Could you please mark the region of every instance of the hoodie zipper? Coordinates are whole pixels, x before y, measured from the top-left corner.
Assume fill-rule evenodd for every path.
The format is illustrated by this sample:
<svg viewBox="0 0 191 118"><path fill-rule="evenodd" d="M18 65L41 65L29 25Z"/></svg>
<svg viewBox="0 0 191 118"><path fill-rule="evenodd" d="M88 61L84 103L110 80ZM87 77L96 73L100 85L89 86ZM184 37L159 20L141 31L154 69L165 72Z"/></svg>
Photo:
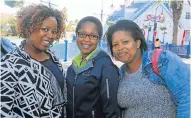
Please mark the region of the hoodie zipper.
<svg viewBox="0 0 191 118"><path fill-rule="evenodd" d="M110 98L109 95L109 82L107 78L106 80L106 84L107 96L108 100Z"/></svg>
<svg viewBox="0 0 191 118"><path fill-rule="evenodd" d="M96 112L92 111L92 118L95 118L95 113Z"/></svg>
<svg viewBox="0 0 191 118"><path fill-rule="evenodd" d="M74 109L75 111L75 90L76 84L77 74L74 79L73 88L73 118L75 118L74 114L75 115Z"/></svg>

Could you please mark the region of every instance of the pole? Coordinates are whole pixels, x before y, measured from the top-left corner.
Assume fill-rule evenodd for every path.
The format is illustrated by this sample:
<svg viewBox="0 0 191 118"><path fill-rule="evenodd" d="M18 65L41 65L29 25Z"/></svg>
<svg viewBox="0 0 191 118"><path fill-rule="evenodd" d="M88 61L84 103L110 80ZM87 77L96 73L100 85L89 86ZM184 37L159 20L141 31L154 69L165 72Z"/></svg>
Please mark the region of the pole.
<svg viewBox="0 0 191 118"><path fill-rule="evenodd" d="M49 5L47 6L51 7L53 5L54 6L58 6L55 4L51 3L51 1L49 0L47 1L49 2L41 0L39 1L47 4Z"/></svg>
<svg viewBox="0 0 191 118"><path fill-rule="evenodd" d="M161 5L158 5L155 11L154 19L154 23L153 36L153 43L152 47L153 51L155 46L154 45L156 36L155 38L155 36L157 28L157 23L156 18L158 7Z"/></svg>
<svg viewBox="0 0 191 118"><path fill-rule="evenodd" d="M163 45L164 43L165 33L165 29L164 31L163 38Z"/></svg>
<svg viewBox="0 0 191 118"><path fill-rule="evenodd" d="M49 3L49 7L51 7L51 3L50 0L49 0L48 5Z"/></svg>
<svg viewBox="0 0 191 118"><path fill-rule="evenodd" d="M66 62L68 57L68 40L64 40L65 44L65 53L64 62Z"/></svg>
<svg viewBox="0 0 191 118"><path fill-rule="evenodd" d="M149 42L149 34L151 30L151 26L149 21L149 25L147 37L147 45Z"/></svg>
<svg viewBox="0 0 191 118"><path fill-rule="evenodd" d="M101 23L103 20L103 0L102 0L101 9Z"/></svg>

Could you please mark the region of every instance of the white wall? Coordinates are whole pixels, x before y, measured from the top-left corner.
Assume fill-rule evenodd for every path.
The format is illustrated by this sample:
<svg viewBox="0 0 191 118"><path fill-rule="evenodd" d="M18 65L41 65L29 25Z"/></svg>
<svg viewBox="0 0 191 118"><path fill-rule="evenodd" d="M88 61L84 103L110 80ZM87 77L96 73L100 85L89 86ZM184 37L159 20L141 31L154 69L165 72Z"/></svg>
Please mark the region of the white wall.
<svg viewBox="0 0 191 118"><path fill-rule="evenodd" d="M180 19L180 23L181 23L183 27L184 28L180 29L179 30L178 36L180 40L178 40L178 43L181 44L182 39L184 30L191 30L191 19L185 19L186 15L186 12L190 12L191 14L191 7L186 0L185 2L184 0L184 4L181 17ZM185 45L189 44L189 40L186 40L185 38L184 45Z"/></svg>
<svg viewBox="0 0 191 118"><path fill-rule="evenodd" d="M185 2L184 0L184 4L181 17L180 20L181 24L183 25L184 29L189 30L187 29L191 29L191 22L190 24L191 20L191 19L185 19L186 15L186 12L190 12L191 14L191 7L186 0Z"/></svg>
<svg viewBox="0 0 191 118"><path fill-rule="evenodd" d="M156 15L157 16L162 13L165 17L165 21L163 23L157 22L157 39L158 37L161 42L163 41L163 33L162 35L163 31L159 29L161 28L160 27L166 26L167 30L166 29L167 34L165 34L164 43L172 43L172 29L173 24L172 19L166 10L161 6L157 7L157 5L156 5L152 6L152 7L148 9L136 19L133 21L135 22L141 27L139 28L143 28L143 25L147 25L148 26L150 22L151 27L151 31L149 33L149 40L153 41L153 34L154 22L152 21L146 21L145 22L147 15L152 14L150 15L155 15L156 7L158 9L157 10ZM145 35L147 41L148 33L148 29L145 29Z"/></svg>

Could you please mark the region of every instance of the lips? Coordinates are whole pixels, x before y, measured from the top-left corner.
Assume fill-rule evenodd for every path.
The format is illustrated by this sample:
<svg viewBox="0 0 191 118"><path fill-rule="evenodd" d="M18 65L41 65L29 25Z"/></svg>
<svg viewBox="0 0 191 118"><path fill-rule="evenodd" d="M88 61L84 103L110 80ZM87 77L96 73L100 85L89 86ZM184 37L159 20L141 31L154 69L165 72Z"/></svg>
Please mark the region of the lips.
<svg viewBox="0 0 191 118"><path fill-rule="evenodd" d="M118 53L119 58L120 57L123 57L127 55L127 53L125 52L120 52L122 53Z"/></svg>

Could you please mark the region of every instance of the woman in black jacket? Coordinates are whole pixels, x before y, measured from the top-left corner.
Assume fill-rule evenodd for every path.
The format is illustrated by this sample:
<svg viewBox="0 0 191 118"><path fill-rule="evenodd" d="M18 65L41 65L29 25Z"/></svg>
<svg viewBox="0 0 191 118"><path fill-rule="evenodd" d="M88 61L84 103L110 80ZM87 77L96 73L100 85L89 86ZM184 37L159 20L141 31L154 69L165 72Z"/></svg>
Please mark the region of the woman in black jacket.
<svg viewBox="0 0 191 118"><path fill-rule="evenodd" d="M103 51L100 50L97 46L102 36L103 29L100 21L96 18L91 16L87 16L79 21L76 29L77 43L79 49L80 49L81 53L74 58L72 65L68 67L66 79L67 83L67 96L68 100L67 109L67 117L70 118L119 118L119 109L117 103L117 92L119 79L119 75L117 67L113 63L109 55Z"/></svg>

